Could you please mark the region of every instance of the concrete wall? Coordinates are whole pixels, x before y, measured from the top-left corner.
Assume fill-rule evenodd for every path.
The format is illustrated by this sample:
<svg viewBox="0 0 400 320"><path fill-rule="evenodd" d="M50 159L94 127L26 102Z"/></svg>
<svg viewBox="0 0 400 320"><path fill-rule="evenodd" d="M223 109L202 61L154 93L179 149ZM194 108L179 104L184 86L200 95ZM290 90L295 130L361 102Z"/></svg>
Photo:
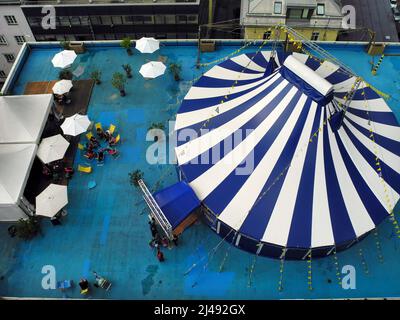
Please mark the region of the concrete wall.
<svg viewBox="0 0 400 320"><path fill-rule="evenodd" d="M13 63L8 63L3 54L13 53L16 59L19 52L23 45L18 45L14 37L15 36L25 36L26 41L30 41L31 42L35 40L29 26L23 13L21 9L18 5L0 5L0 35L3 35L7 41L7 45L0 45L0 70L2 70L8 75L12 67ZM4 17L4 16L11 15L15 16L18 24L16 25L8 25ZM0 88L5 80L0 78Z"/></svg>

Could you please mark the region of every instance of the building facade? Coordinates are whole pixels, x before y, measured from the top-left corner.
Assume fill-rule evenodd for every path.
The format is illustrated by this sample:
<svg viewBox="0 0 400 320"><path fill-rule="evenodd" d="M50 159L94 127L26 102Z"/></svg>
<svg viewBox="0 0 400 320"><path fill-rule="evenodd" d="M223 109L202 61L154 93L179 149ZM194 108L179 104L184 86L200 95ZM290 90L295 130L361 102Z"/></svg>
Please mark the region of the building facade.
<svg viewBox="0 0 400 320"><path fill-rule="evenodd" d="M340 1L336 0L242 0L241 9L241 21L244 31L244 37L247 39L275 39L274 29L270 27L280 24L284 24L293 28L304 35L308 39L316 41L335 41L342 26L342 17ZM282 32L279 39L283 40L285 36Z"/></svg>
<svg viewBox="0 0 400 320"><path fill-rule="evenodd" d="M52 1L22 1L21 7L27 19L29 25L37 41L59 41L66 40L70 41L97 40L117 40L126 37L138 39L144 36L160 39L176 39L197 38L198 27L203 18L207 19L207 14L201 15L202 4L200 0L127 0L123 1L101 0L54 0ZM43 17L42 8L46 5L54 5L56 16L56 24L54 29L43 29L41 23Z"/></svg>
<svg viewBox="0 0 400 320"><path fill-rule="evenodd" d="M24 42L29 41L36 41L32 33L24 15L21 9L18 1L0 0L0 88L6 79L17 56Z"/></svg>

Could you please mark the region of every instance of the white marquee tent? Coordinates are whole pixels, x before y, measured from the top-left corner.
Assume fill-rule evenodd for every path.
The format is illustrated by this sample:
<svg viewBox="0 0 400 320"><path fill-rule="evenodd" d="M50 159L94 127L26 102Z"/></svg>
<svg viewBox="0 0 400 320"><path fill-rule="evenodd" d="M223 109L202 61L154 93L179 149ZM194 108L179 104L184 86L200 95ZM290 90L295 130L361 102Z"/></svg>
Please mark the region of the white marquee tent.
<svg viewBox="0 0 400 320"><path fill-rule="evenodd" d="M20 218L26 216L22 208L26 206L23 203L23 194L38 148L38 144L49 114L53 101L53 97L50 93L43 95L5 96L0 98L0 221L16 221Z"/></svg>
<svg viewBox="0 0 400 320"><path fill-rule="evenodd" d="M53 99L51 94L47 94L43 95L6 96L0 98L0 143L38 143L49 113Z"/></svg>

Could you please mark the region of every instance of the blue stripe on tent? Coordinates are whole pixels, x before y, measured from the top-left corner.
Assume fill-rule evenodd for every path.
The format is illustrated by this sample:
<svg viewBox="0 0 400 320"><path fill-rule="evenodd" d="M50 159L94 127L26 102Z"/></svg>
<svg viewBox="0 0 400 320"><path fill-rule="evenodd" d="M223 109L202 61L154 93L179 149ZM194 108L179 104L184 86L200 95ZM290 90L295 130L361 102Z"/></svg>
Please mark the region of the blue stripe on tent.
<svg viewBox="0 0 400 320"><path fill-rule="evenodd" d="M400 142L391 139L374 132L374 138L377 144L398 156L400 156ZM370 139L370 134L369 130L368 130L355 122L351 119L346 116L345 115L345 119L351 123L359 132L369 139Z"/></svg>
<svg viewBox="0 0 400 320"><path fill-rule="evenodd" d="M336 71L325 78L327 81L334 85L338 84L347 80L351 78L352 77L339 71Z"/></svg>
<svg viewBox="0 0 400 320"><path fill-rule="evenodd" d="M213 78L215 77L202 76L196 83L193 87L215 88L224 88L224 87L228 88L232 87L232 86L236 80L229 79L229 80L225 79ZM255 79L241 80L237 80L237 84L234 86L238 86L247 85L253 83L262 79L262 77Z"/></svg>
<svg viewBox="0 0 400 320"><path fill-rule="evenodd" d="M367 87L363 89L358 89L355 93L352 100L358 101L362 101L366 100L368 104L369 103L368 100L377 99L381 97L371 89ZM335 92L335 97L337 97L343 99L344 96L347 95L348 92ZM365 92L364 96L363 93L363 92Z"/></svg>
<svg viewBox="0 0 400 320"><path fill-rule="evenodd" d="M266 119L270 114L279 104L289 91L289 90L293 88L291 85L287 85L276 97L257 114L243 125L236 132L232 132L232 134L216 145L211 147L206 151L197 157L197 162L198 164L194 166L189 162L185 164L181 165L181 167L184 171L187 179L191 181L198 177L211 167L217 160L223 158L231 149L225 151L227 147L232 147L232 141L238 133L244 135L246 129L253 129L258 127L260 123ZM217 151L219 158L215 159L216 153ZM202 161L202 159L210 159L206 162ZM233 119L229 117L229 120ZM239 111L238 115L241 113Z"/></svg>
<svg viewBox="0 0 400 320"><path fill-rule="evenodd" d="M243 66L229 59L218 65L223 68L238 72L243 72L249 74L261 74L264 72L257 71L250 69L249 69L245 66Z"/></svg>
<svg viewBox="0 0 400 320"><path fill-rule="evenodd" d="M351 179L356 189L358 194L369 214L375 225L379 224L383 219L387 217L387 214L385 209L374 193L372 191L367 184L356 167L344 146L337 131L335 134L339 149L348 172Z"/></svg>
<svg viewBox="0 0 400 320"><path fill-rule="evenodd" d="M242 233L256 239L261 239L265 232L278 197L281 191L282 186L287 174L286 168L292 160L310 108L311 103L311 99L307 99L307 100L289 137L275 165L260 194L266 193L254 206L246 218L240 229Z"/></svg>
<svg viewBox="0 0 400 320"><path fill-rule="evenodd" d="M321 66L321 63L318 61L310 57L306 60L306 63L304 64L310 68L315 71L316 70Z"/></svg>
<svg viewBox="0 0 400 320"><path fill-rule="evenodd" d="M184 99L177 113L183 113L203 109L212 106L219 105L224 97L225 95L218 96L209 98L197 99ZM265 78L261 83L255 86L240 92L234 93L229 95L229 99L233 99L241 96L251 91L252 91L261 86L278 74L276 73L269 77ZM229 91L230 87L227 88L227 94ZM260 79L256 80L259 81Z"/></svg>
<svg viewBox="0 0 400 320"><path fill-rule="evenodd" d="M265 58L261 52L258 53L254 55L249 54L245 54L255 63L262 68L266 68L268 64L268 62Z"/></svg>
<svg viewBox="0 0 400 320"><path fill-rule="evenodd" d="M371 120L377 123L379 123L393 126L397 126L397 121L393 113L391 112L366 111L352 108L349 107L346 111L366 120Z"/></svg>
<svg viewBox="0 0 400 320"><path fill-rule="evenodd" d="M311 248L312 219L313 198L314 190L315 168L316 157L317 151L318 137L312 137L313 133L317 131L320 124L322 107L318 105L310 134L310 138L313 138L313 142L308 145L307 151L302 172L295 204L287 245L289 247L296 247Z"/></svg>
<svg viewBox="0 0 400 320"><path fill-rule="evenodd" d="M377 167L376 168L375 154L366 148L349 129L346 125L342 125L351 140L353 144L360 153L369 164L374 171L376 171ZM385 163L383 159L380 159L380 165L382 169L382 175L386 182L398 193L400 193L400 175L394 170ZM379 153L378 156L379 158Z"/></svg>
<svg viewBox="0 0 400 320"><path fill-rule="evenodd" d="M281 76L279 79L278 79L264 90L252 98L230 110L220 114L212 118L207 124L206 129L210 130L214 128L217 128L235 118L250 108L255 104L261 100L266 96L284 80ZM190 128L198 132L203 128L205 121L202 121L197 123L190 126ZM291 86L288 84L283 91L288 92ZM177 130L178 138L180 132L186 128ZM178 140L178 146L184 144ZM280 92L279 94L281 97L282 95Z"/></svg>
<svg viewBox="0 0 400 320"><path fill-rule="evenodd" d="M280 64L283 65L284 62L289 55L290 54L287 54L283 52L279 51L276 56Z"/></svg>
<svg viewBox="0 0 400 320"><path fill-rule="evenodd" d="M223 182L222 181L204 201L210 209L218 215L219 215L237 193L244 183L248 179L249 175L238 175L234 169ZM245 160L248 163L254 163L254 167L256 167L265 155L265 154L272 145L277 136L281 131L283 127L298 101L298 100L302 93L297 92L289 103L285 110L273 125L268 132L255 147L253 153L248 154Z"/></svg>
<svg viewBox="0 0 400 320"><path fill-rule="evenodd" d="M330 216L335 243L339 243L355 239L356 235L349 217L346 206L344 202L341 189L337 178L330 147L330 141L328 135L328 126L323 126L323 147L325 170L325 179L327 188L328 204L330 212ZM326 122L326 114L324 117Z"/></svg>

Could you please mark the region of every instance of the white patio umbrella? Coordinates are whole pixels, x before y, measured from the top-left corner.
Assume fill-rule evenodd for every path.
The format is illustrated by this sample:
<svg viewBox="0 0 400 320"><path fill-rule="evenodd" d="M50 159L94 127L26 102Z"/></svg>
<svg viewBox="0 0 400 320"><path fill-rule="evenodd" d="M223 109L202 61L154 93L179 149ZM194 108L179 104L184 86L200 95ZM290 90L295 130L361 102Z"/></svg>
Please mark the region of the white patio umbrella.
<svg viewBox="0 0 400 320"><path fill-rule="evenodd" d="M73 86L72 81L70 80L59 80L61 81L56 82L53 87L52 90L54 94L56 94L61 95L69 92Z"/></svg>
<svg viewBox="0 0 400 320"><path fill-rule="evenodd" d="M88 128L91 122L88 117L87 115L74 114L73 116L66 118L61 126L63 133L67 135L76 136L86 131L87 131Z"/></svg>
<svg viewBox="0 0 400 320"><path fill-rule="evenodd" d="M41 194L36 197L36 215L44 216L52 218L56 214L68 204L67 186L54 184L50 184Z"/></svg>
<svg viewBox="0 0 400 320"><path fill-rule="evenodd" d="M72 65L77 56L75 52L72 50L62 50L64 51L58 53L53 57L52 62L53 66L59 68L66 68Z"/></svg>
<svg viewBox="0 0 400 320"><path fill-rule="evenodd" d="M162 62L156 61L151 61L147 63L143 65L142 65L139 71L145 79L146 78L155 78L165 73L166 67Z"/></svg>
<svg viewBox="0 0 400 320"><path fill-rule="evenodd" d="M152 53L158 50L159 48L159 41L154 38L150 37L151 38L143 37L137 41L136 42L136 49L140 51L142 53Z"/></svg>
<svg viewBox="0 0 400 320"><path fill-rule="evenodd" d="M41 159L43 163L49 163L63 158L68 147L70 143L60 134L53 136L43 139L38 148L37 156Z"/></svg>

